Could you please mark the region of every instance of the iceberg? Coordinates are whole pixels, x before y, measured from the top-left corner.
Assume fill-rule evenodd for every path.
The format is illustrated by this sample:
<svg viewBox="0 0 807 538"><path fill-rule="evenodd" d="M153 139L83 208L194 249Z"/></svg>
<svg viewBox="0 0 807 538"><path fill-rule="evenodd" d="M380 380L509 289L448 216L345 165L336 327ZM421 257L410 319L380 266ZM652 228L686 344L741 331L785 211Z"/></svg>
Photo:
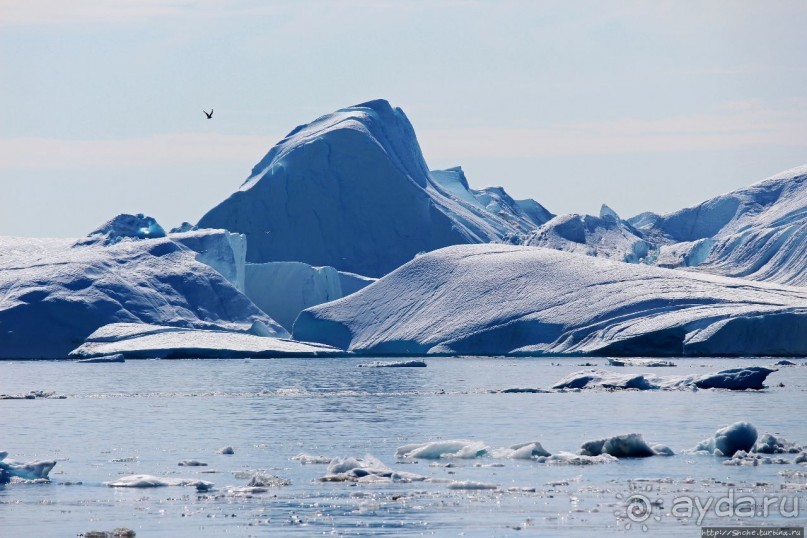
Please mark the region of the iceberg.
<svg viewBox="0 0 807 538"><path fill-rule="evenodd" d="M657 455L657 452L644 441L641 434L633 433L585 442L581 447L580 455L587 456L598 456L605 454L618 458L643 458ZM663 447L660 452L668 452L669 448Z"/></svg>
<svg viewBox="0 0 807 538"><path fill-rule="evenodd" d="M400 368L423 367L427 367L427 365L424 361L416 360L412 360L408 361L376 361L369 363L359 364L358 367L373 368Z"/></svg>
<svg viewBox="0 0 807 538"><path fill-rule="evenodd" d="M382 100L375 100L342 109L295 128L262 158L238 190L203 216L198 223L199 228L221 228L245 235L248 243L247 261L251 263L298 261L314 266L330 266L342 271L375 277L382 276L421 253L456 244L502 241L508 236L518 236L534 228L542 216L538 203L517 203L500 190L471 191L460 169L430 172L424 159L412 126L403 111Z"/></svg>
<svg viewBox="0 0 807 538"><path fill-rule="evenodd" d="M6 459L8 453L4 451L0 451L0 484L9 482L12 477L17 477L26 480L48 480L48 475L57 462L53 460L40 460L24 463L18 462L14 460Z"/></svg>
<svg viewBox="0 0 807 538"><path fill-rule="evenodd" d="M116 355L121 355L127 358L216 358L330 356L345 355L343 351L324 345L301 342L265 335L267 328L260 324L247 333L221 330L210 330L172 327L147 324L116 323L103 326L87 337L84 343L68 354L72 358L89 358Z"/></svg>
<svg viewBox="0 0 807 538"><path fill-rule="evenodd" d="M263 326L267 335L284 338L289 333L263 312L215 269L197 260L198 253L166 236L151 231L147 234L122 230L121 222L128 224L130 215L118 217L83 240L0 237L0 298L0 359L63 359L99 327L114 323L142 323L176 327L246 332L256 324ZM136 218L134 230L154 228L143 224L152 220Z"/></svg>
<svg viewBox="0 0 807 538"><path fill-rule="evenodd" d="M732 457L739 451L750 452L755 445L758 436L756 428L751 424L747 422L737 422L717 430L713 436L699 443L693 450L695 452L706 452L718 456Z"/></svg>
<svg viewBox="0 0 807 538"><path fill-rule="evenodd" d="M582 354L612 356L758 356L807 354L807 289L612 261L536 247L487 244L454 246L423 254L350 297L303 310L295 323L292 334L297 340L318 342L354 352L393 355L454 354L495 355Z"/></svg>
<svg viewBox="0 0 807 538"><path fill-rule="evenodd" d="M807 284L807 176L807 165L788 170L752 185L708 200L700 204L665 215L646 213L628 220L636 229L662 246L658 262L667 266L684 267L716 274L802 286Z"/></svg>

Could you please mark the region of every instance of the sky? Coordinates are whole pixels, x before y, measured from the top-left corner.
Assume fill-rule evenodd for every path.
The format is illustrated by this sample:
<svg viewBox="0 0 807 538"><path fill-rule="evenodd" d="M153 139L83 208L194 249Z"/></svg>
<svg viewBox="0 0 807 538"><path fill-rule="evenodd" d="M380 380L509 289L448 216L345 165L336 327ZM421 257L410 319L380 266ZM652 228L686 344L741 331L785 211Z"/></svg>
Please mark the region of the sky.
<svg viewBox="0 0 807 538"><path fill-rule="evenodd" d="M807 162L807 2L686 1L344 0L340 1L84 0L0 0L0 235L80 237L121 212L150 214L166 227L193 222L235 190L265 153L292 128L336 109L381 97L402 108L413 124L427 162L432 169L462 165L472 187L500 185L516 198L534 198L555 213L597 213L604 202L625 218L644 211L671 212ZM201 112L215 108L212 121Z"/></svg>

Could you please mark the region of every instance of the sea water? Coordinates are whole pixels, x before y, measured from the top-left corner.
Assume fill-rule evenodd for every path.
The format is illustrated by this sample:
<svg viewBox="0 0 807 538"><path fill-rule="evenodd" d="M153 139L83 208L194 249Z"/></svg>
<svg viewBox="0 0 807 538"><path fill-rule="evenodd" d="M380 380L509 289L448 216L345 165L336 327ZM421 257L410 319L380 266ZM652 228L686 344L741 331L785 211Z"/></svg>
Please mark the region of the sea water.
<svg viewBox="0 0 807 538"><path fill-rule="evenodd" d="M58 459L48 483L14 483L0 487L0 537L69 536L124 527L142 536L383 535L489 536L619 534L698 535L699 512L672 514L673 502L697 498L701 504L723 500L723 512L705 511L700 525L803 525L807 515L807 467L793 463L750 466L723 466L723 458L683 453L724 425L743 420L802 445L807 445L806 366L782 367L768 378L766 390L737 392L714 390L634 391L498 392L510 388L545 389L570 372L592 368L587 363L620 372L665 375L704 374L731 367L772 365L773 359L677 359L675 368L608 367L606 359L425 357L427 368L358 368L375 358L240 360L146 360L112 364L82 364L71 362L0 362L0 394L22 394L34 390L51 391L65 399L0 400L0 449L16 460ZM395 457L397 446L452 438L480 442L493 449L538 440L549 452L576 451L587 440L636 432L648 442L669 445L677 455L581 466L492 458L407 461ZM376 457L393 470L425 476L430 480L413 482L322 482L328 465L299 463L291 458L301 453L331 457ZM214 482L212 491L198 492L192 486L139 489L110 488L105 483L133 473ZM258 494L234 494L256 470L291 481ZM728 500L747 496L759 503L759 515L727 510ZM631 514L628 509L645 499L653 503L647 511ZM470 482L496 486L485 490L453 489ZM207 466L178 466L185 459L197 459ZM762 501L774 498L776 503L762 515ZM227 445L234 447L233 456L216 453Z"/></svg>

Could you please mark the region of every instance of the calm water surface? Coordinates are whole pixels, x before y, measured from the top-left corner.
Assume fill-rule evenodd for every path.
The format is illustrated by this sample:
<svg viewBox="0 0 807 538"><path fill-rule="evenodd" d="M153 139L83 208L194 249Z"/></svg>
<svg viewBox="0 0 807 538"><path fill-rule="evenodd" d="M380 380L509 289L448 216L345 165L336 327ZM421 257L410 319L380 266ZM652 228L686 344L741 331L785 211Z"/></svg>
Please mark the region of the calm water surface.
<svg viewBox="0 0 807 538"><path fill-rule="evenodd" d="M501 388L546 388L587 361L607 368L605 359L427 358L428 368L357 368L372 359L325 359L130 361L123 364L83 364L60 362L0 362L0 393L17 394L35 390L54 391L67 399L0 400L0 448L15 460L58 459L49 484L14 483L0 487L0 537L76 536L87 531L129 527L139 536L398 535L470 536L644 534L640 524L614 514L625 510L625 499L636 492L664 502L645 523L651 535L700 536L695 518L676 518L669 513L671 498L682 495L719 498L729 495L782 496L807 514L807 467L800 465L725 466L719 458L679 453L712 434L720 426L740 420L750 421L762 432L774 432L802 445L807 444L807 423L804 419L807 367L785 367L768 378L769 389L759 392L693 391L638 392L494 393ZM481 441L492 448L539 440L548 451L576 451L585 440L632 432L641 433L648 442L669 445L678 455L587 466L552 465L487 457L455 461L452 467L424 460L409 464L395 459L395 448L405 444L455 438ZM327 465L304 465L290 459L301 452L334 457L373 455L394 469L432 477L428 482L367 484L322 483ZM213 481L217 490L198 494L194 488L114 489L102 484L132 473ZM774 360L680 359L676 368L621 368L617 371L686 376L746 365L770 365ZM291 485L249 497L223 494L225 486L246 486L242 472L260 470L291 480ZM706 517L705 522L716 525L805 524L806 515L795 520L772 512L768 517ZM497 490L456 490L447 488L450 480L495 483ZM208 467L178 467L184 458L204 461ZM218 448L232 444L235 455L217 455Z"/></svg>

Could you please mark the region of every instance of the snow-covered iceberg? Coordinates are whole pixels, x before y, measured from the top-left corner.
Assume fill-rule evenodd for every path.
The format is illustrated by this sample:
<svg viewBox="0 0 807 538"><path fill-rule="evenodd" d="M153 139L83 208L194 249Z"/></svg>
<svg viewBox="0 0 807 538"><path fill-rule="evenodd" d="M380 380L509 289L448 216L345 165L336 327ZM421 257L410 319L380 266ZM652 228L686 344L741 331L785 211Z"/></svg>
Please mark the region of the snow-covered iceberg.
<svg viewBox="0 0 807 538"><path fill-rule="evenodd" d="M646 213L628 220L634 227L662 246L657 263L677 267L694 267L700 271L745 278L771 281L793 285L807 285L807 166L801 166L781 173L750 186L708 200L700 204L665 215Z"/></svg>
<svg viewBox="0 0 807 538"><path fill-rule="evenodd" d="M228 232L188 232L175 239L165 235L154 221L148 217L124 215L116 218L81 240L0 237L0 358L63 358L99 327L112 323L144 323L178 327L246 332L256 324L260 324L269 336L288 337L287 331L259 309L226 278L200 258L209 260L214 244L229 240ZM185 243L197 243L207 251L204 255L188 247ZM232 277L237 282L237 261Z"/></svg>
<svg viewBox="0 0 807 538"><path fill-rule="evenodd" d="M375 277L385 274L421 253L454 244L500 241L533 229L543 216L537 203L517 202L499 191L470 191L460 169L430 173L422 154L412 126L403 111L381 99L342 109L295 128L254 167L249 177L237 191L202 217L198 225L203 228L222 228L247 235L247 262L297 261Z"/></svg>
<svg viewBox="0 0 807 538"><path fill-rule="evenodd" d="M265 335L265 327L258 325L251 333L219 330L210 330L141 324L118 323L104 326L92 333L81 346L70 352L70 357L87 358L118 354L128 358L204 358L285 357L342 355L343 351L324 345L301 342Z"/></svg>
<svg viewBox="0 0 807 538"><path fill-rule="evenodd" d="M500 354L583 353L613 356L742 355L807 355L807 289L609 261L536 247L486 244L455 246L424 254L352 296L302 311L294 326L295 339L319 342L357 352L383 354Z"/></svg>

